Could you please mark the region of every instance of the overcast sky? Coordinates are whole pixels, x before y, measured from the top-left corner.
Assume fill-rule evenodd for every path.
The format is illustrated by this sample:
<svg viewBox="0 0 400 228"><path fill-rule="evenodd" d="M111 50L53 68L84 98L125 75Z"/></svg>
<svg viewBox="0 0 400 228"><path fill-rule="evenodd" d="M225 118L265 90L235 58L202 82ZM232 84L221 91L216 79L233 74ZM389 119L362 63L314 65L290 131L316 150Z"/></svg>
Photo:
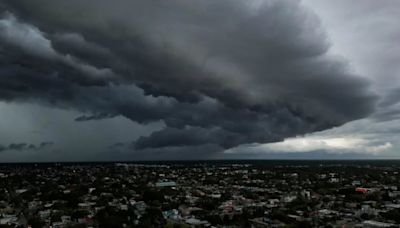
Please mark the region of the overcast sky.
<svg viewBox="0 0 400 228"><path fill-rule="evenodd" d="M50 161L225 159L319 159L374 158L385 159L400 158L398 137L400 133L400 30L397 25L400 20L400 1L394 0L331 1L311 0L218 0L189 1L185 0L120 0L111 2L107 0L35 0L0 0L0 162Z"/></svg>

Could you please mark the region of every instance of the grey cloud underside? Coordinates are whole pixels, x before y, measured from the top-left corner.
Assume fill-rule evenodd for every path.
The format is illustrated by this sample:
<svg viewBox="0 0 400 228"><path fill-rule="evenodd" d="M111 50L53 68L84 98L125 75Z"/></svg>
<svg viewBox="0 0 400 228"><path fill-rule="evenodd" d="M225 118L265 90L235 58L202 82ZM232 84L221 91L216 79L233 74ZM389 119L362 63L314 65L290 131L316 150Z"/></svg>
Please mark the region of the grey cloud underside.
<svg viewBox="0 0 400 228"><path fill-rule="evenodd" d="M368 89L368 82L350 72L345 61L328 55L329 45L316 16L302 7L297 1L265 1L257 6L246 1L210 0L190 2L177 0L159 1L121 1L91 0L87 1L19 0L15 1L0 1L3 14L0 25L0 84L0 98L7 101L20 102L35 102L45 105L79 110L87 114L77 117L77 121L93 120L121 115L140 123L148 123L162 120L167 125L164 129L137 140L134 147L138 150L207 145L212 144L225 149L248 143L260 143L280 141L284 138L330 128L368 115L373 109L376 98Z"/></svg>

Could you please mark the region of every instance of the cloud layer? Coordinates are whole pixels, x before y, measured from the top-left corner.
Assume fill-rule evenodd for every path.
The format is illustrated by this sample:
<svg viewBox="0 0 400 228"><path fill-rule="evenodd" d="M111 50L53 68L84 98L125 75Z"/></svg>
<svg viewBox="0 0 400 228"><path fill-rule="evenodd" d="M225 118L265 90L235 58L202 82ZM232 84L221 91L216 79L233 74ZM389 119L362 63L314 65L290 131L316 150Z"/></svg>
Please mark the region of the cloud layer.
<svg viewBox="0 0 400 228"><path fill-rule="evenodd" d="M0 145L0 152L9 151L17 151L34 150L38 150L38 151L49 148L49 147L53 146L54 143L52 142L43 142L39 144L38 145L26 143L12 143L7 146Z"/></svg>
<svg viewBox="0 0 400 228"><path fill-rule="evenodd" d="M377 142L367 140L367 139L355 137L329 137L325 138L320 136L309 136L307 137L302 137L285 139L283 142L272 143L263 145L260 145L250 149L250 151L262 153L262 152L267 153L273 152L278 153L294 153L322 151L326 151L328 153L361 153L377 155L391 149L393 146L391 142L385 142L381 144L377 144Z"/></svg>
<svg viewBox="0 0 400 228"><path fill-rule="evenodd" d="M121 0L112 3L106 0L72 1L39 0L35 1L22 0L18 1L0 1L2 10L0 21L0 100L14 102L33 102L52 107L78 110L84 113L76 121L89 121L121 115L139 123L164 122L165 128L138 139L133 145L136 150L214 146L225 149L248 143L282 142L285 138L331 128L366 116L373 110L376 98L369 90L368 82L351 72L346 61L328 54L329 44L317 17L295 1L257 1L253 2L234 0L188 2L180 0L156 1L133 1Z"/></svg>

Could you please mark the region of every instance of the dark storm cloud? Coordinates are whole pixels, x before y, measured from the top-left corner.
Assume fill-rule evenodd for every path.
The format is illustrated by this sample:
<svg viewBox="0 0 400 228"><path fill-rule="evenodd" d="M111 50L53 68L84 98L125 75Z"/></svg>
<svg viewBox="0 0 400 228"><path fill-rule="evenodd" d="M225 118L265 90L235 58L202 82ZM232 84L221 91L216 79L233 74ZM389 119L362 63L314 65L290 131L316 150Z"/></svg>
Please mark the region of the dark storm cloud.
<svg viewBox="0 0 400 228"><path fill-rule="evenodd" d="M98 120L103 119L112 118L116 116L116 114L102 113L98 113L96 114L90 115L86 115L80 116L75 119L75 121L81 121Z"/></svg>
<svg viewBox="0 0 400 228"><path fill-rule="evenodd" d="M382 97L382 98L378 104L379 110L372 115L371 117L376 121L389 121L396 120L400 118L400 88L395 88L387 91Z"/></svg>
<svg viewBox="0 0 400 228"><path fill-rule="evenodd" d="M7 146L0 145L0 152L11 150L15 151L34 150L40 150L45 149L50 147L55 144L52 142L43 142L39 144L38 145L26 143L12 143Z"/></svg>
<svg viewBox="0 0 400 228"><path fill-rule="evenodd" d="M31 146L26 143L13 143L11 144L7 147L7 149L12 150L22 150L27 148Z"/></svg>
<svg viewBox="0 0 400 228"><path fill-rule="evenodd" d="M37 102L46 105L78 110L86 113L75 120L81 121L105 118L121 115L140 123L146 123L163 120L166 128L137 140L135 150L196 147L212 144L220 148L229 148L246 143L279 141L287 137L330 128L368 115L374 107L375 96L369 92L367 82L350 72L345 61L328 55L329 45L316 16L303 8L297 1L201 1L190 2L178 0L158 1L133 1L121 0L112 3L106 0L88 1L21 0L17 1L2 1L4 10L0 25L0 98L9 101Z"/></svg>

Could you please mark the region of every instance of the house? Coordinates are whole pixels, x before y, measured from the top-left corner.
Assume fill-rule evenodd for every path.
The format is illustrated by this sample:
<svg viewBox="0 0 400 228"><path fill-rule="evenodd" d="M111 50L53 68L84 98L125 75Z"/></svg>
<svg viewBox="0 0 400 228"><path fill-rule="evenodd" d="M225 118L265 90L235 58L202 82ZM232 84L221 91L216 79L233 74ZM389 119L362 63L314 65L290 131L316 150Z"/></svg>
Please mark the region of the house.
<svg viewBox="0 0 400 228"><path fill-rule="evenodd" d="M154 185L157 187L175 187L177 186L176 182L172 181L160 181L162 182L158 182Z"/></svg>
<svg viewBox="0 0 400 228"><path fill-rule="evenodd" d="M367 220L362 223L363 225L363 227L368 228L373 228L390 227L395 227L395 224L389 223L380 222L371 220Z"/></svg>

